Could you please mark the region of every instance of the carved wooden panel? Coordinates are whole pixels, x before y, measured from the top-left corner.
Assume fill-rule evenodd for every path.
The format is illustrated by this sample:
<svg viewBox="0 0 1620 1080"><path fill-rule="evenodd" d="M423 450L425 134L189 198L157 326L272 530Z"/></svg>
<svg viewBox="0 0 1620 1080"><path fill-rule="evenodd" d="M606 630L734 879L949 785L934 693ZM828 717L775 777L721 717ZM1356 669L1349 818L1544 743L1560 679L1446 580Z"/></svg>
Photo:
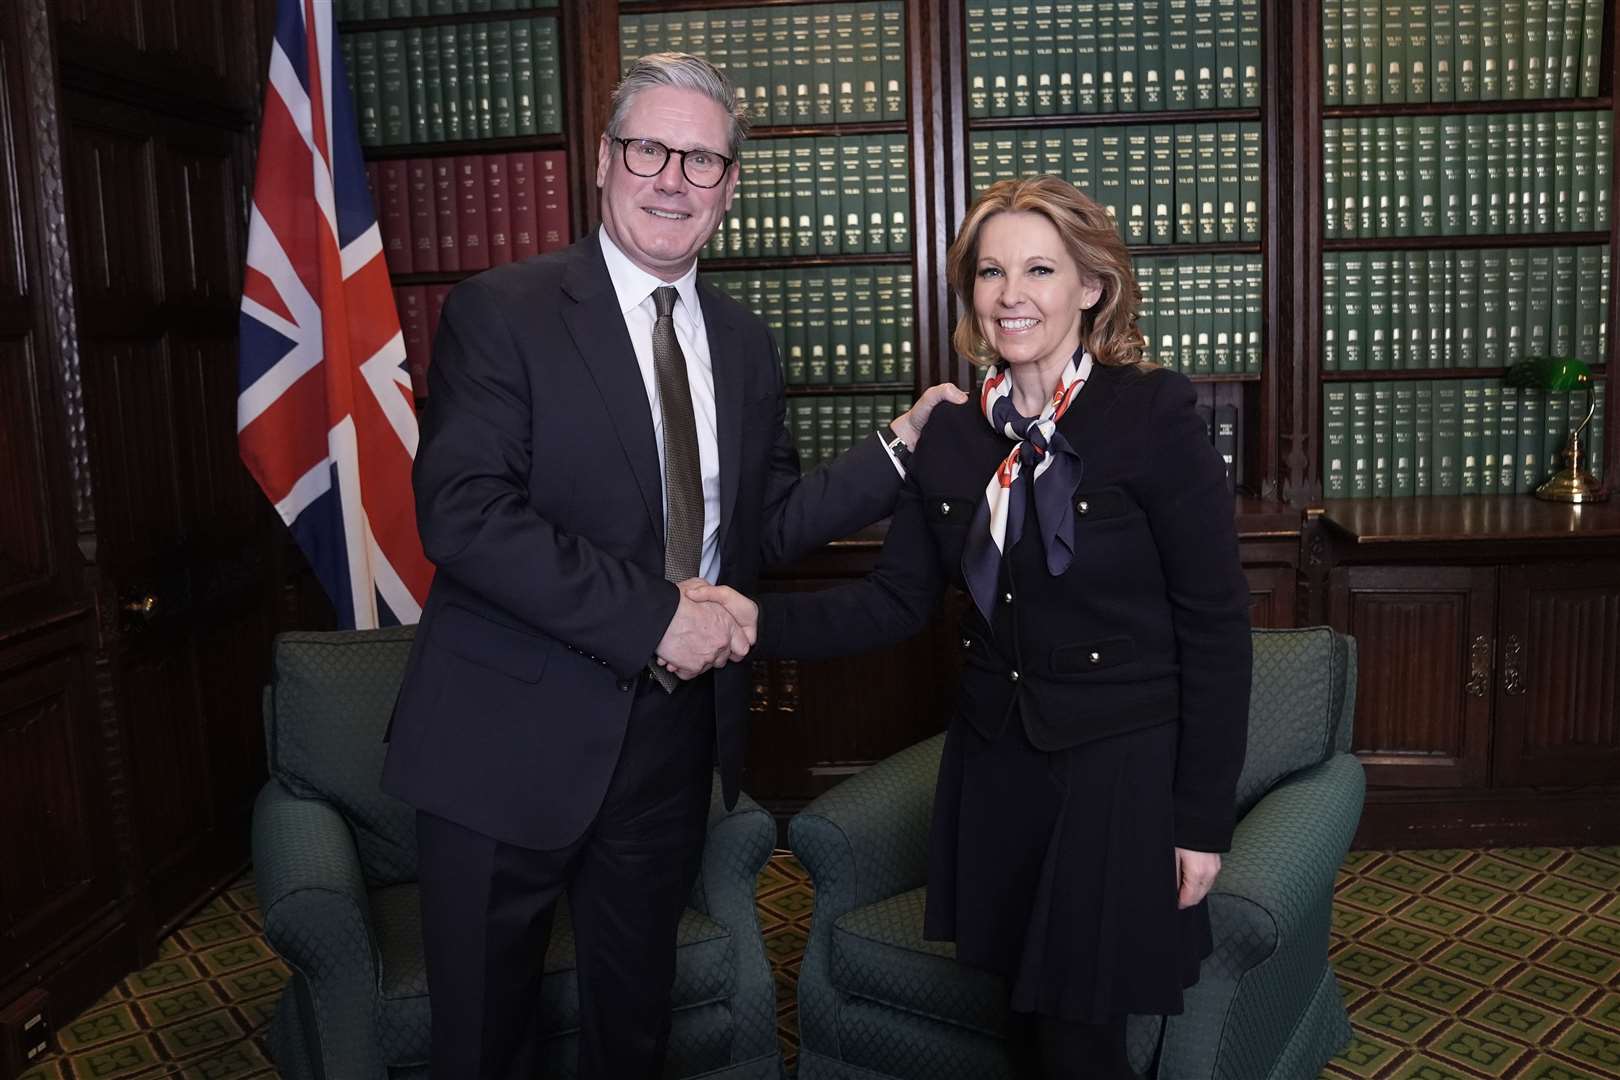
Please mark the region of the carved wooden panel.
<svg viewBox="0 0 1620 1080"><path fill-rule="evenodd" d="M1441 566L1382 567L1354 566L1336 569L1331 576L1330 623L1357 638L1359 649L1359 682L1354 746L1367 768L1369 784L1407 786L1470 786L1484 784L1488 751L1491 691L1494 571L1488 568Z"/></svg>
<svg viewBox="0 0 1620 1080"><path fill-rule="evenodd" d="M158 875L187 851L191 842L211 825L211 801L190 651L183 643L170 640L159 630L146 642L134 633L120 665L120 714L127 732L132 769L132 788L137 807L138 841L147 877Z"/></svg>
<svg viewBox="0 0 1620 1080"><path fill-rule="evenodd" d="M177 539L181 513L175 481L176 462L167 359L160 342L92 337L87 334L82 350L85 390L96 448L98 532L108 559L126 567L148 563L171 551Z"/></svg>
<svg viewBox="0 0 1620 1080"><path fill-rule="evenodd" d="M242 37L252 38L255 5L204 0L62 0L59 19L67 81L81 83L84 76L71 68L80 68L159 90L193 97L211 107L248 105L246 88L254 78L238 69L244 59Z"/></svg>
<svg viewBox="0 0 1620 1080"><path fill-rule="evenodd" d="M0 595L0 602L19 593L46 584L55 572L52 522L60 517L49 505L44 473L42 430L39 413L44 382L28 337L0 338L0 508Z"/></svg>
<svg viewBox="0 0 1620 1080"><path fill-rule="evenodd" d="M171 142L158 146L155 155L158 211L163 250L165 295L171 302L202 301L230 302L233 294L239 295L238 282L243 256L235 230L222 230L220 226L238 218L237 198L242 185L229 141L214 132L212 141L203 144ZM231 323L226 332L234 339L236 327Z"/></svg>
<svg viewBox="0 0 1620 1080"><path fill-rule="evenodd" d="M1498 785L1548 784L1571 785L1620 781L1620 568L1609 561L1516 567L1504 570L1499 650L1501 671L1497 683L1498 722L1493 781Z"/></svg>
<svg viewBox="0 0 1620 1080"><path fill-rule="evenodd" d="M1294 626L1296 572L1290 567L1245 567L1250 593L1250 621L1253 628L1279 628Z"/></svg>
<svg viewBox="0 0 1620 1080"><path fill-rule="evenodd" d="M69 220L73 243L74 269L81 321L112 327L125 320L125 333L140 333L141 327L127 325L132 305L159 299L161 286L158 223L153 204L154 177L151 140L135 128L120 130L107 125L121 113L91 121L94 111L83 102L70 99L69 109L84 108L72 120L65 142Z"/></svg>
<svg viewBox="0 0 1620 1080"><path fill-rule="evenodd" d="M0 973L12 971L116 891L107 873L106 823L90 717L81 691L85 674L79 657L59 654L40 663L0 672L0 865L6 869L0 877Z"/></svg>
<svg viewBox="0 0 1620 1080"><path fill-rule="evenodd" d="M12 65L18 62L0 39L0 301L23 298L27 290L25 254L19 228L21 220L18 162L16 153L17 137L9 91L13 79Z"/></svg>

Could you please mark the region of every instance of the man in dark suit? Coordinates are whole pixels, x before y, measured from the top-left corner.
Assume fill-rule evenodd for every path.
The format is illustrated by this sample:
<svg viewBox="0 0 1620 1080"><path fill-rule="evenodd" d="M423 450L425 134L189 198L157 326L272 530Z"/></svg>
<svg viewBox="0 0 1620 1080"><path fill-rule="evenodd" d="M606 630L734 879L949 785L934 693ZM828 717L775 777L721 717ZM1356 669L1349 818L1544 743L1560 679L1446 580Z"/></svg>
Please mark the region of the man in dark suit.
<svg viewBox="0 0 1620 1080"><path fill-rule="evenodd" d="M787 432L778 357L763 321L696 279L696 258L725 213L736 185L740 128L726 79L697 57L664 53L641 59L615 93L612 118L598 146L602 229L563 252L492 270L460 284L446 305L436 344L414 481L423 546L437 569L396 708L383 788L417 807L424 931L433 1016L432 1076L437 1080L535 1076L540 978L555 902L566 889L578 951L580 1077L616 1080L657 1076L668 1038L676 924L698 867L715 757L728 807L736 798L748 682L741 660L753 635L718 604L689 601L678 585L700 579L751 591L763 563L780 563L887 515L899 493L903 456L935 402L961 391L934 387L887 431L803 479Z"/></svg>

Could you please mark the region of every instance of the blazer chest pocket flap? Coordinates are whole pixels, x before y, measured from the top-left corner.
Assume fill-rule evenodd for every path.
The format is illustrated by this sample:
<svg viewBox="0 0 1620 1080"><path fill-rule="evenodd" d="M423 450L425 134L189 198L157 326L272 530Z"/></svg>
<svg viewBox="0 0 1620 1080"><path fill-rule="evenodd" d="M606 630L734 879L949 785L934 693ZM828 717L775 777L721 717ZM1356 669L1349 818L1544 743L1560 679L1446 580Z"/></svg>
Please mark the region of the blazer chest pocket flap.
<svg viewBox="0 0 1620 1080"><path fill-rule="evenodd" d="M551 649L551 639L506 626L455 604L447 604L436 613L431 632L434 644L469 662L524 682L535 683L542 678Z"/></svg>
<svg viewBox="0 0 1620 1080"><path fill-rule="evenodd" d="M1114 520L1127 516L1136 508L1134 502L1119 488L1109 488L1077 491L1074 496L1074 520L1077 528L1083 528L1088 525Z"/></svg>
<svg viewBox="0 0 1620 1080"><path fill-rule="evenodd" d="M1105 670L1134 662L1137 658L1138 650L1135 640L1128 636L1118 636L1087 642L1074 642L1054 647L1051 654L1052 673L1059 675L1081 675Z"/></svg>

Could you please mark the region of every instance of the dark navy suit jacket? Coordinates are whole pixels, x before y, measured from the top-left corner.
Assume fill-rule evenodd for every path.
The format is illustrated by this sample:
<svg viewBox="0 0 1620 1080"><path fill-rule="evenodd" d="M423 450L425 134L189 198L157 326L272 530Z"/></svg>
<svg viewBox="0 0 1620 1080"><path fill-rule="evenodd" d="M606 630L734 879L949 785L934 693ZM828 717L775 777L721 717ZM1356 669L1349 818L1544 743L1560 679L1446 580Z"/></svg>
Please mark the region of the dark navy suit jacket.
<svg viewBox="0 0 1620 1080"><path fill-rule="evenodd" d="M509 843L542 850L564 846L580 836L600 806L624 736L637 674L648 664L678 605L677 589L663 579L662 484L650 407L633 348L595 235L557 253L497 268L459 284L445 305L428 378L430 394L413 475L418 521L426 553L437 569L395 708L383 789L428 812ZM889 514L901 485L899 475L876 437L804 478L786 426L783 385L775 347L763 321L717 291L699 284L715 384L721 490L720 582L752 595L762 565L784 563ZM744 749L748 664L730 664L714 674L717 750L727 805L734 804Z"/></svg>

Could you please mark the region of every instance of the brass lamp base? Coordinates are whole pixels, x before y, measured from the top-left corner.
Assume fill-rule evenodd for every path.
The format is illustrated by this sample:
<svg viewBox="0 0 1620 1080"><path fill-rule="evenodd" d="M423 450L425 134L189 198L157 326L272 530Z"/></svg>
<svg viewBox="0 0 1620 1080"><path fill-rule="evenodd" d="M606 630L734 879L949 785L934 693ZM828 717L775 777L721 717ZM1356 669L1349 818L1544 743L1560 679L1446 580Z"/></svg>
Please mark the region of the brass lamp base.
<svg viewBox="0 0 1620 1080"><path fill-rule="evenodd" d="M1575 504L1595 503L1606 500L1609 494L1590 473L1580 468L1582 456L1578 428L1569 437L1561 455L1565 465L1535 489L1535 496L1544 500Z"/></svg>

